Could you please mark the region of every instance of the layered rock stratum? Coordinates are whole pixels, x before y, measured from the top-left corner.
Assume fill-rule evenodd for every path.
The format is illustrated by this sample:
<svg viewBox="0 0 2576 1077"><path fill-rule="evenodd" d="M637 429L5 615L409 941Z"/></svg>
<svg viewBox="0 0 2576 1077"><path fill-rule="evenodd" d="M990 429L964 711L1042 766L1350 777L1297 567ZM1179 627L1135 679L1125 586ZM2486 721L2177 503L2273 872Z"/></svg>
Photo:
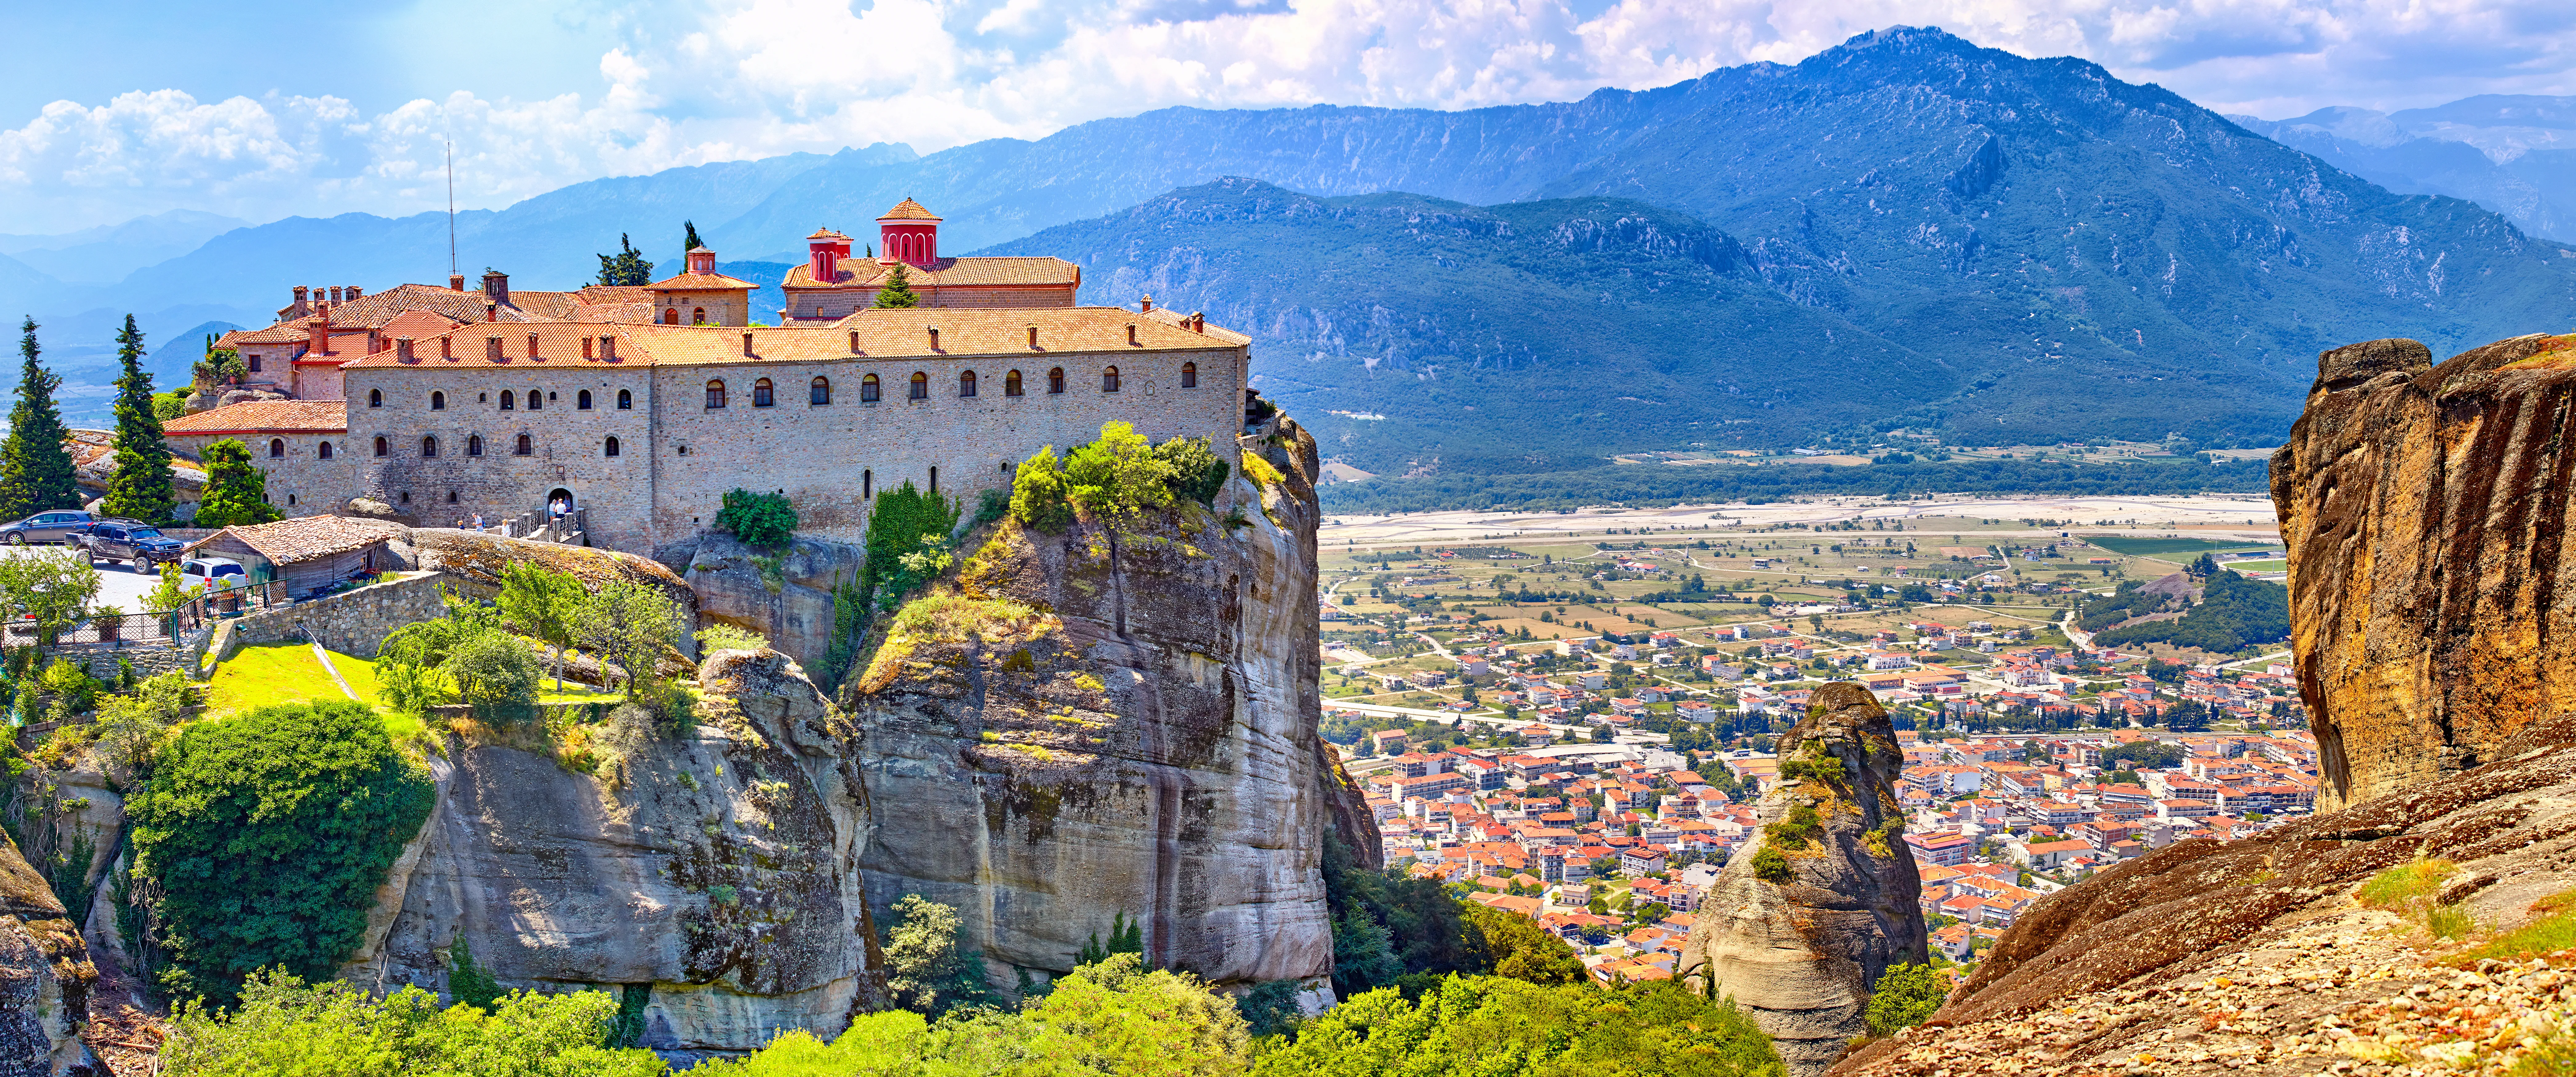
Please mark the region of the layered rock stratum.
<svg viewBox="0 0 2576 1077"><path fill-rule="evenodd" d="M1211 508L1190 502L1114 525L1087 518L1058 535L1004 521L976 540L951 585L904 608L866 667L844 686L844 701L864 737L864 777L876 828L865 861L869 899L879 909L911 892L958 908L1001 985L1070 970L1088 939L1107 936L1120 916L1140 923L1146 959L1224 984L1301 980L1312 1004L1328 998L1332 951L1321 869L1325 829L1338 824L1354 853L1373 857L1379 844L1370 816L1318 737L1315 444L1305 432L1285 422L1276 436L1242 439L1243 453L1267 462L1263 479L1237 468Z"/></svg>
<svg viewBox="0 0 2576 1077"><path fill-rule="evenodd" d="M97 1073L97 1064L79 1037L90 1012L89 993L98 976L80 932L44 879L25 859L14 840L0 834L0 1077L39 1077Z"/></svg>
<svg viewBox="0 0 2576 1077"><path fill-rule="evenodd" d="M1918 871L1902 835L1903 815L1892 788L1904 764L1888 716L1867 688L1844 682L1826 685L1812 695L1808 712L1778 743L1782 779L1759 803L1765 827L1733 857L1699 902L1697 919L1674 974L1699 989L1732 998L1768 1033L1792 1075L1819 1075L1850 1039L1868 1031L1864 1011L1873 984L1889 965L1927 960Z"/></svg>
<svg viewBox="0 0 2576 1077"><path fill-rule="evenodd" d="M2296 668L2319 742L2324 781L2320 807L2330 809L2462 772L2490 760L2519 726L2576 708L2576 602L2576 563L2567 547L2576 481L2576 445L2568 444L2571 394L2576 394L2576 336L2533 335L2476 348L2435 366L2426 347L2412 340L2376 340L2325 352L2304 413L2272 463L2273 494L2288 551Z"/></svg>

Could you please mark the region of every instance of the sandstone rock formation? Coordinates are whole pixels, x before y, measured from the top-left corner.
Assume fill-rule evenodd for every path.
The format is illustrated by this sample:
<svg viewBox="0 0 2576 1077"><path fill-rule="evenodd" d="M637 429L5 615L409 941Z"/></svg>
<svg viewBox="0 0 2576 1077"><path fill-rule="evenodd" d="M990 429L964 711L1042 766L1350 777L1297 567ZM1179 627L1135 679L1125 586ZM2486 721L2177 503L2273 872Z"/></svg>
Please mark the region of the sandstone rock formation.
<svg viewBox="0 0 2576 1077"><path fill-rule="evenodd" d="M2513 1064L2503 1039L2526 1014L2570 1022L2568 961L2544 972L2526 963L2446 966L2435 960L2454 950L2387 912L2357 905L2354 891L2376 872L2423 857L2457 863L2441 895L2479 921L2508 929L2534 918L2534 901L2576 886L2576 716L2519 723L2520 731L2487 751L2497 761L2235 842L2184 840L2058 892L2025 913L1931 1021L1905 1035L1869 1044L1833 1069L1835 1077L2074 1073L2175 1075L2347 1073L2362 1059L2453 1067L2500 1074Z"/></svg>
<svg viewBox="0 0 2576 1077"><path fill-rule="evenodd" d="M1770 1035L1792 1075L1820 1074L1849 1039L1868 1031L1863 1014L1872 984L1890 964L1926 961L1926 937L1916 864L1901 836L1903 816L1891 789L1904 764L1886 713L1865 688L1843 681L1816 690L1807 715L1779 741L1783 781L1760 801L1766 828L1740 850L1704 896L1675 975L1703 990L1734 998Z"/></svg>
<svg viewBox="0 0 2576 1077"><path fill-rule="evenodd" d="M2566 445L2576 374L2576 335L2520 337L2472 350L2435 367L2425 346L2410 340L2377 340L2325 352L2303 416L2272 463L2273 494L2288 549L2297 670L2320 744L2325 783L2320 808L2333 808L2451 775L2496 758L2496 748L2522 724L2576 708L2576 650L2562 643L2576 627L2576 559L2568 556L2576 446Z"/></svg>
<svg viewBox="0 0 2576 1077"><path fill-rule="evenodd" d="M655 549L655 560L684 577L698 598L701 621L726 623L762 633L774 647L820 675L830 650L835 622L834 590L857 587L866 556L862 549L843 543L797 538L781 551L756 550L721 532L703 532L686 540Z"/></svg>
<svg viewBox="0 0 2576 1077"><path fill-rule="evenodd" d="M1320 870L1322 831L1349 790L1318 746L1315 443L1291 422L1274 438L1243 438L1244 453L1261 455L1282 481L1259 483L1237 469L1211 511L1192 502L1123 530L1079 523L1062 536L1032 532L1006 520L970 542L951 594L909 604L867 666L844 683L844 699L865 736L866 779L876 832L866 855L869 900L880 909L910 892L958 907L1002 986L1071 969L1084 942L1124 915L1141 921L1147 959L1225 984L1298 979L1318 1002L1329 992L1331 937ZM1374 826L1346 837L1375 852ZM1368 819L1353 799L1338 815Z"/></svg>
<svg viewBox="0 0 2576 1077"><path fill-rule="evenodd" d="M0 834L0 1077L22 1077L93 1072L96 1065L77 1034L88 1011L88 992L97 975L78 930L43 878L22 856L15 842Z"/></svg>
<svg viewBox="0 0 2576 1077"><path fill-rule="evenodd" d="M629 710L596 731L557 737L532 724L493 728L463 722L431 765L438 787L436 808L379 893L366 946L347 963L342 977L381 991L412 983L443 991L460 943L505 986L642 991L646 1046L683 1051L752 1049L787 1028L836 1034L853 1014L883 1006L859 865L868 841L867 793L856 779L852 731L794 663L776 652L728 651L712 657L701 671L700 725L676 735Z"/></svg>

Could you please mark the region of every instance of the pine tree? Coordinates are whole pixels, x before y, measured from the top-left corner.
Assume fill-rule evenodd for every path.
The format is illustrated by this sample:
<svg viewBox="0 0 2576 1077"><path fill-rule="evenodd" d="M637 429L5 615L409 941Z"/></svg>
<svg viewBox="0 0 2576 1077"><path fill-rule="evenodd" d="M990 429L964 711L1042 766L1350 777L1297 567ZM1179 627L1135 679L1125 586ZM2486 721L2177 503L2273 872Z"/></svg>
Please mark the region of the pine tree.
<svg viewBox="0 0 2576 1077"><path fill-rule="evenodd" d="M628 234L621 233L621 253L614 255L598 255L601 265L598 283L605 286L641 286L651 283L654 264L644 258L632 245Z"/></svg>
<svg viewBox="0 0 2576 1077"><path fill-rule="evenodd" d="M108 515L158 523L169 521L174 504L170 466L172 455L164 441L162 423L156 408L151 375L141 367L143 337L130 313L117 337L122 371L117 381L118 397L114 409L117 420L115 440L117 462L101 509Z"/></svg>
<svg viewBox="0 0 2576 1077"><path fill-rule="evenodd" d="M684 227L686 232L683 249L684 253L695 250L704 245L694 226L693 221L684 221Z"/></svg>
<svg viewBox="0 0 2576 1077"><path fill-rule="evenodd" d="M918 296L910 289L904 265L898 262L893 268L890 280L878 291L873 305L878 308L913 308L919 306Z"/></svg>
<svg viewBox="0 0 2576 1077"><path fill-rule="evenodd" d="M81 503L72 459L65 445L68 434L53 396L62 378L41 366L36 324L28 317L22 325L22 379L6 439L0 441L0 518L13 519L46 510L78 507Z"/></svg>
<svg viewBox="0 0 2576 1077"><path fill-rule="evenodd" d="M280 513L266 501L265 473L253 466L248 448L238 439L227 438L208 445L203 454L208 479L206 489L193 521L199 527L219 527L270 522L280 518Z"/></svg>

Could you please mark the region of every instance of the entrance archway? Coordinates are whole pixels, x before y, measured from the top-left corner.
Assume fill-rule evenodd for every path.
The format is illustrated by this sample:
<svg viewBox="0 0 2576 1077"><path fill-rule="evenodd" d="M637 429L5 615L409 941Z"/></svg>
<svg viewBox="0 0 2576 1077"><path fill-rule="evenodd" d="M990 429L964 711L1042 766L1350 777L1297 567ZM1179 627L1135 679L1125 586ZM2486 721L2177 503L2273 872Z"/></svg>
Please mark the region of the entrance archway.
<svg viewBox="0 0 2576 1077"><path fill-rule="evenodd" d="M571 514L579 505L572 492L560 487L550 491L545 500L545 508L549 517Z"/></svg>

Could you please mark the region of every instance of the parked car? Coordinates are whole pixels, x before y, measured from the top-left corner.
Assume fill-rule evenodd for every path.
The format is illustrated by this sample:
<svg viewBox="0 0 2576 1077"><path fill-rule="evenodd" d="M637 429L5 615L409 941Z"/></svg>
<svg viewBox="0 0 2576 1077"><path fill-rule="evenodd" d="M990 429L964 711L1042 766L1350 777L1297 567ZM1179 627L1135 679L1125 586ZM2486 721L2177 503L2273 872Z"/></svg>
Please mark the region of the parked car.
<svg viewBox="0 0 2576 1077"><path fill-rule="evenodd" d="M18 546L46 542L75 542L75 536L84 532L98 517L88 510L56 510L38 513L24 519L0 525L0 542Z"/></svg>
<svg viewBox="0 0 2576 1077"><path fill-rule="evenodd" d="M94 521L80 539L93 559L129 563L135 572L151 572L156 564L179 561L184 544L161 534L156 528L138 521L118 519Z"/></svg>
<svg viewBox="0 0 2576 1077"><path fill-rule="evenodd" d="M221 558L186 559L181 563L184 582L193 588L220 590L246 586L248 577L245 569L238 562Z"/></svg>

